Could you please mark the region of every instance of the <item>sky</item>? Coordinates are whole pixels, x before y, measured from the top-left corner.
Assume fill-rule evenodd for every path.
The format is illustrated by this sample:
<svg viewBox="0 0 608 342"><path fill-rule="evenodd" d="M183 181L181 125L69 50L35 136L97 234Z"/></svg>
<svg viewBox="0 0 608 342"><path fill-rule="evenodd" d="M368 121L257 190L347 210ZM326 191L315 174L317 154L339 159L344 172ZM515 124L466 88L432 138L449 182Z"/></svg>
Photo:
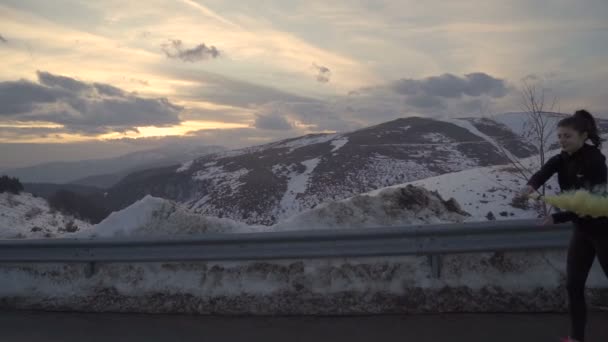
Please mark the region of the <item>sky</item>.
<svg viewBox="0 0 608 342"><path fill-rule="evenodd" d="M523 80L545 90L548 98L558 98L556 110L567 113L583 107L600 117L608 117L608 63L608 3L604 0L423 1L340 0L332 1L259 0L254 1L200 0L148 1L0 0L0 155L0 170L54 160L71 160L109 157L179 141L237 148L311 133L348 131L402 117L414 115L437 117L483 116L522 110L521 89Z"/></svg>

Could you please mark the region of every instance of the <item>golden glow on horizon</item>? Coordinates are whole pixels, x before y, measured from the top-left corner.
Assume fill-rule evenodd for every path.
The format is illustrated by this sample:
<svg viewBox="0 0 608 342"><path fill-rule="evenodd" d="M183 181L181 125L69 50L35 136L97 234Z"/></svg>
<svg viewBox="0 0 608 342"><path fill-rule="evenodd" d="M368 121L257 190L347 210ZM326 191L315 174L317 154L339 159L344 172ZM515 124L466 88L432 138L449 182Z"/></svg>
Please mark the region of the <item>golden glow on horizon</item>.
<svg viewBox="0 0 608 342"><path fill-rule="evenodd" d="M8 143L6 144L15 143L50 143L54 144L71 143L99 140L95 137L84 136L76 134L60 133L56 134L52 133L45 136L37 135L19 135L18 139L12 139L9 137L0 137L0 143Z"/></svg>
<svg viewBox="0 0 608 342"><path fill-rule="evenodd" d="M0 128L63 128L64 126L60 124L50 122L34 121L22 122L24 121L10 121L6 122L0 122Z"/></svg>
<svg viewBox="0 0 608 342"><path fill-rule="evenodd" d="M137 127L139 133L130 131L130 132L121 133L115 132L98 136L97 138L106 140L107 139L133 138L155 137L162 136L181 136L193 131L207 129L227 129L244 128L251 127L247 124L228 123L208 121L184 121L179 125L167 127L157 127L153 126Z"/></svg>
<svg viewBox="0 0 608 342"><path fill-rule="evenodd" d="M240 123L230 123L210 121L184 121L179 125L167 127L157 127L151 126L137 127L139 132L130 131L125 133L115 132L94 136L87 136L71 133L50 133L45 135L29 134L20 134L18 138L10 137L0 137L0 143L69 143L100 140L106 140L126 138L142 138L172 136L181 136L193 131L209 129L233 129L250 127L250 124ZM9 128L63 128L64 126L58 124L41 122L15 122L13 123L0 123L0 128L4 127Z"/></svg>

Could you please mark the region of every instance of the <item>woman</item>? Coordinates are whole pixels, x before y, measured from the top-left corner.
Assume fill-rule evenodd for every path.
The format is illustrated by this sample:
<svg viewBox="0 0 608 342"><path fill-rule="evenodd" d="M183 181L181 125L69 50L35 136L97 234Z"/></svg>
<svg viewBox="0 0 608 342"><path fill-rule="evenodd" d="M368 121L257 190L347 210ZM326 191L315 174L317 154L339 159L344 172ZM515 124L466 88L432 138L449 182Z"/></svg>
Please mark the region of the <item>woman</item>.
<svg viewBox="0 0 608 342"><path fill-rule="evenodd" d="M532 176L526 187L517 197L521 198L534 192L546 182L554 173L558 173L558 181L562 191L581 189L604 192L607 180L607 170L605 158L600 149L601 143L595 120L591 114L584 110L579 110L573 115L561 120L558 124L558 139L562 149L561 153L548 160L537 173ZM587 277L596 255L608 278L608 218L604 217L599 218L581 217L571 212L558 212L545 217L544 224L552 224L573 221L575 227L569 245L567 261L567 284L569 311L571 324L570 329L570 335L564 342L584 341L585 328L587 317L587 311L584 292ZM587 139L593 144L586 144Z"/></svg>

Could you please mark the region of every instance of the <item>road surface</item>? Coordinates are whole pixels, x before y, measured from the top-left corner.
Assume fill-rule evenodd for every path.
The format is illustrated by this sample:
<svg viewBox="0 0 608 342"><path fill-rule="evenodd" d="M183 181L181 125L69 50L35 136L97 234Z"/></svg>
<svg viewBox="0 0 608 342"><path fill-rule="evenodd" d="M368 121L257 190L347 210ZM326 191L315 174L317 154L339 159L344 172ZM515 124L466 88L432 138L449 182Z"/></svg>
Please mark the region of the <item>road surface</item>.
<svg viewBox="0 0 608 342"><path fill-rule="evenodd" d="M403 341L410 342L473 341L494 342L556 342L567 332L568 316L561 314L484 314L406 315L332 317L229 317L207 316L121 314L66 313L18 311L0 311L0 342L69 342L73 341L84 342L146 342L169 341L173 342L206 341L219 342L232 341L295 342L358 342ZM594 312L589 315L588 342L608 342L608 312Z"/></svg>

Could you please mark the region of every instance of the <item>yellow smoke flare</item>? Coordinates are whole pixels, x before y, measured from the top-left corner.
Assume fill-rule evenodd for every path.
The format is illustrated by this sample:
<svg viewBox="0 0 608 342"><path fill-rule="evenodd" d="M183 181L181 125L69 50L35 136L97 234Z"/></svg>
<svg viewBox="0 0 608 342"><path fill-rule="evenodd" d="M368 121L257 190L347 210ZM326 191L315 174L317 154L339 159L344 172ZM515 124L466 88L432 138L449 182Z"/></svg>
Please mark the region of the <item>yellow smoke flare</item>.
<svg viewBox="0 0 608 342"><path fill-rule="evenodd" d="M608 197L597 195L584 190L578 190L557 195L543 196L535 195L531 195L530 198L541 200L555 207L576 213L580 216L590 216L594 218L605 216L608 216Z"/></svg>

